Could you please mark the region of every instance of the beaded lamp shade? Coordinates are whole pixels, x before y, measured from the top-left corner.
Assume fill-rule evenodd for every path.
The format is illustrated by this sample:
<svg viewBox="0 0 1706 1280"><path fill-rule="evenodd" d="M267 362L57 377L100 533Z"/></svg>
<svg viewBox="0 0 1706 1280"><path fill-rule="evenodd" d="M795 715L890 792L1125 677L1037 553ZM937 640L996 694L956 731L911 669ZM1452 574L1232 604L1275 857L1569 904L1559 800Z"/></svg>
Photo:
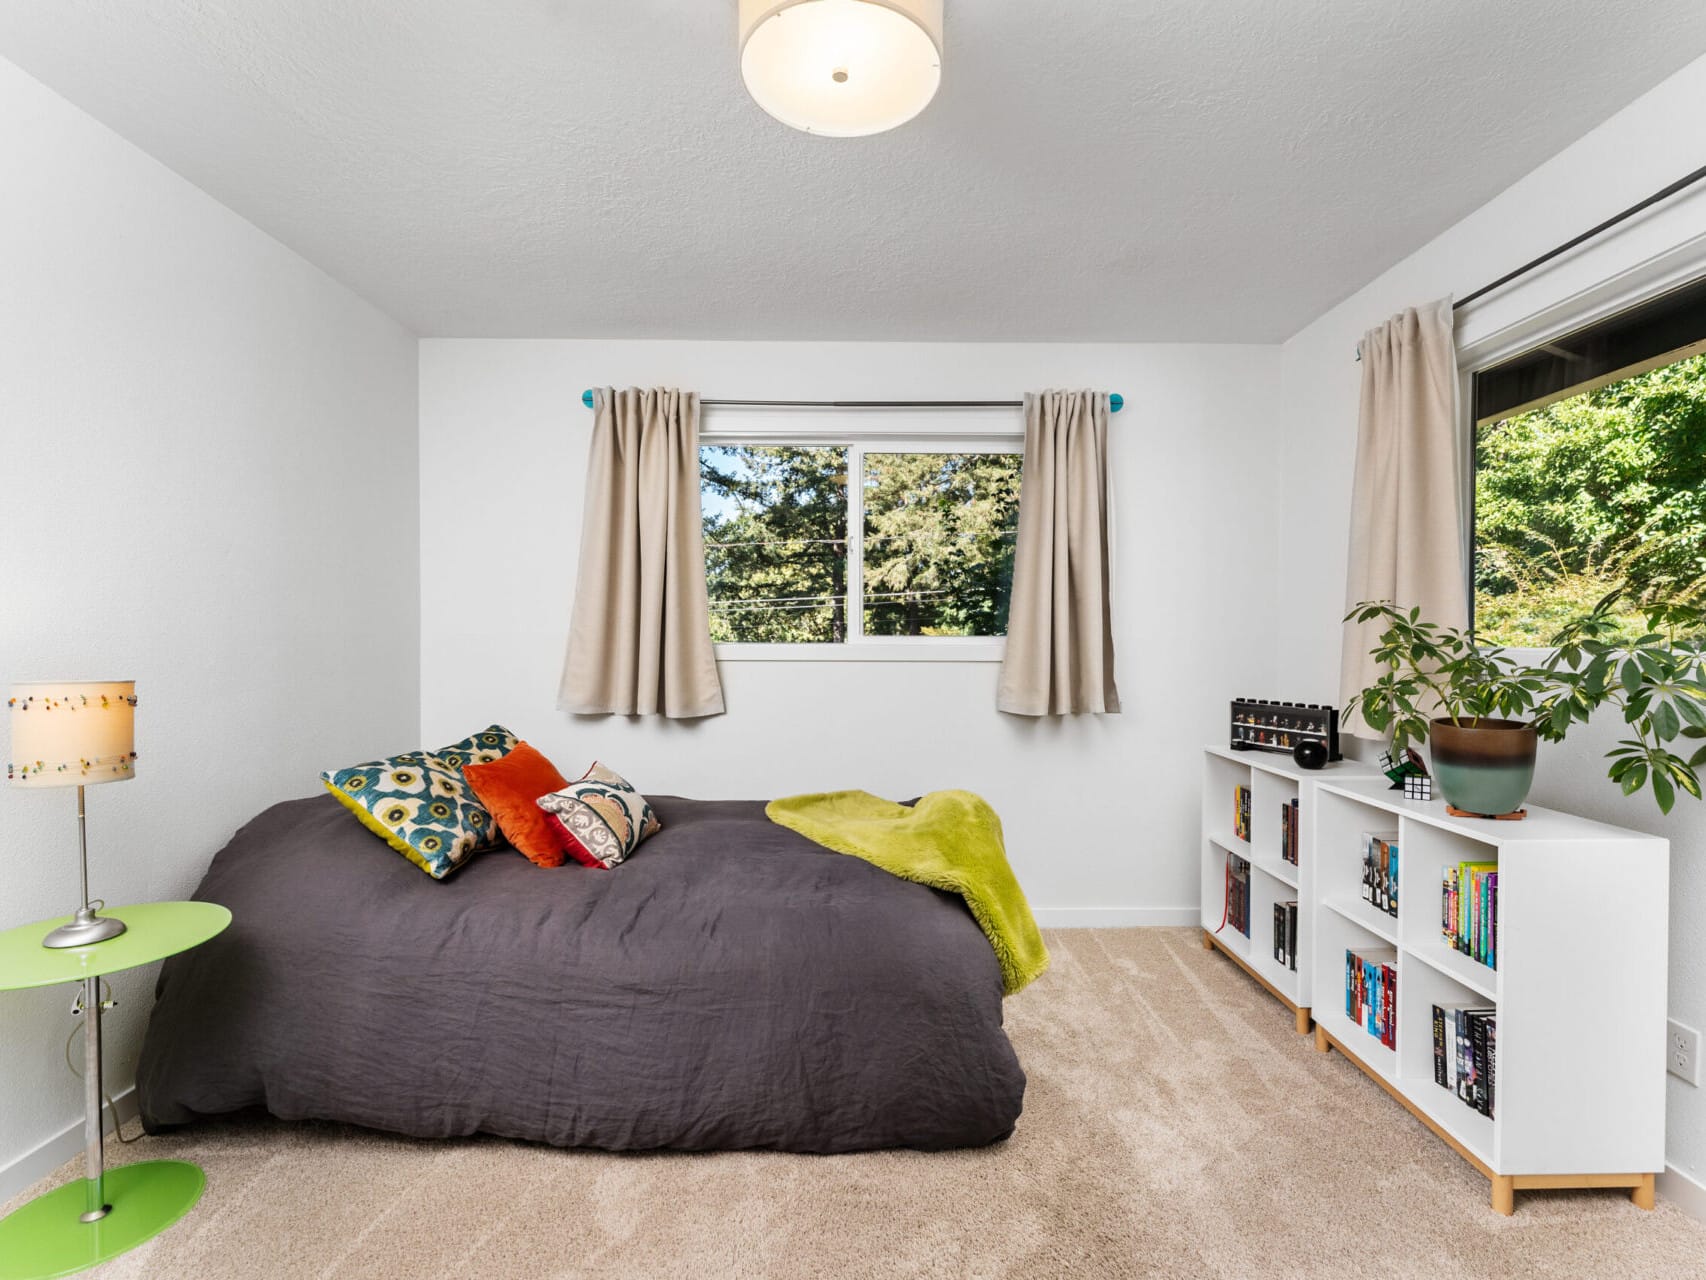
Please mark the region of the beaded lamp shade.
<svg viewBox="0 0 1706 1280"><path fill-rule="evenodd" d="M14 684L9 696L11 736L7 777L13 785L31 787L87 786L133 778L136 760L133 732L136 699L134 681L60 682Z"/></svg>

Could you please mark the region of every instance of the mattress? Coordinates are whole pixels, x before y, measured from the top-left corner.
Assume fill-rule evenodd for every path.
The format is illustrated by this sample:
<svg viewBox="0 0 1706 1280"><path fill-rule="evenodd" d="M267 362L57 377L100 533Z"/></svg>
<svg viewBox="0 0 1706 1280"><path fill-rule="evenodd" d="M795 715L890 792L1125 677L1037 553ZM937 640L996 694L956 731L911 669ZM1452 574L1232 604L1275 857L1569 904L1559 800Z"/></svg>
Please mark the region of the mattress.
<svg viewBox="0 0 1706 1280"><path fill-rule="evenodd" d="M214 859L195 897L228 906L234 922L220 937L164 963L136 1074L142 1121L151 1132L257 1108L282 1118L345 1122L424 1138L486 1133L559 1145L614 1150L755 1148L824 1153L891 1147L933 1149L986 1145L1010 1135L1022 1108L1025 1077L1002 1027L1002 979L993 951L961 900L820 847L766 820L762 803L650 797L663 828L617 869L539 868L508 847L484 853L442 883L429 879L324 795L275 805L244 827Z"/></svg>

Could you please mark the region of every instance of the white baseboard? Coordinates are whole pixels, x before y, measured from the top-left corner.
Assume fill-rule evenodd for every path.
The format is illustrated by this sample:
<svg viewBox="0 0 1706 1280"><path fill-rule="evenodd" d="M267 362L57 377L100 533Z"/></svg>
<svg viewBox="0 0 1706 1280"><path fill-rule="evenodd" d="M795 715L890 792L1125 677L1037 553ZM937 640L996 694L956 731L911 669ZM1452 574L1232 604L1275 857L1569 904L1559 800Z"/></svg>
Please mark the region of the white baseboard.
<svg viewBox="0 0 1706 1280"><path fill-rule="evenodd" d="M9 1200L58 1168L81 1154L84 1148L83 1121L79 1119L59 1133L0 1168L0 1203ZM112 1133L114 1112L120 1124L127 1122L139 1113L133 1084L114 1097L112 1110L106 1112L107 1132Z"/></svg>
<svg viewBox="0 0 1706 1280"><path fill-rule="evenodd" d="M1037 908L1032 911L1039 926L1046 928L1178 927L1199 924L1201 916L1200 909L1194 905L1189 907L1155 908L1136 907L1122 908Z"/></svg>
<svg viewBox="0 0 1706 1280"><path fill-rule="evenodd" d="M1672 1202L1682 1211L1697 1220L1706 1221L1706 1185L1672 1165L1667 1164L1656 1180L1656 1193Z"/></svg>

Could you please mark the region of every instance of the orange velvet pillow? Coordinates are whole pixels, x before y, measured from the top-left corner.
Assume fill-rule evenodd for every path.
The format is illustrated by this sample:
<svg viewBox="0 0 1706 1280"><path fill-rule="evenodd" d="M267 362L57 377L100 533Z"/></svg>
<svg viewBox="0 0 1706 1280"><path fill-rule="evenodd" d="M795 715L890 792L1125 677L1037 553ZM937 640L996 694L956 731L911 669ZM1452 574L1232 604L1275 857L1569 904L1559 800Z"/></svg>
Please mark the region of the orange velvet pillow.
<svg viewBox="0 0 1706 1280"><path fill-rule="evenodd" d="M524 741L498 760L466 766L461 772L483 806L494 816L503 834L515 848L540 867L563 866L566 855L561 840L550 826L548 815L537 806L537 799L569 785L551 762Z"/></svg>

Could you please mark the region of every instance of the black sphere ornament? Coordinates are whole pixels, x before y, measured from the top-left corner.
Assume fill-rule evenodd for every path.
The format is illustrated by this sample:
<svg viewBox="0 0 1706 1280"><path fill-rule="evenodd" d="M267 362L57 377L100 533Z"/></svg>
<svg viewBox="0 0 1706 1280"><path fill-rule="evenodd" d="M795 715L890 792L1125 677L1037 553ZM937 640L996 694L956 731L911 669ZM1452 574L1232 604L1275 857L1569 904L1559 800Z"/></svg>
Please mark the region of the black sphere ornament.
<svg viewBox="0 0 1706 1280"><path fill-rule="evenodd" d="M1293 756L1298 767L1308 770L1322 769L1329 759L1326 745L1320 739L1304 737L1299 740L1293 750Z"/></svg>

